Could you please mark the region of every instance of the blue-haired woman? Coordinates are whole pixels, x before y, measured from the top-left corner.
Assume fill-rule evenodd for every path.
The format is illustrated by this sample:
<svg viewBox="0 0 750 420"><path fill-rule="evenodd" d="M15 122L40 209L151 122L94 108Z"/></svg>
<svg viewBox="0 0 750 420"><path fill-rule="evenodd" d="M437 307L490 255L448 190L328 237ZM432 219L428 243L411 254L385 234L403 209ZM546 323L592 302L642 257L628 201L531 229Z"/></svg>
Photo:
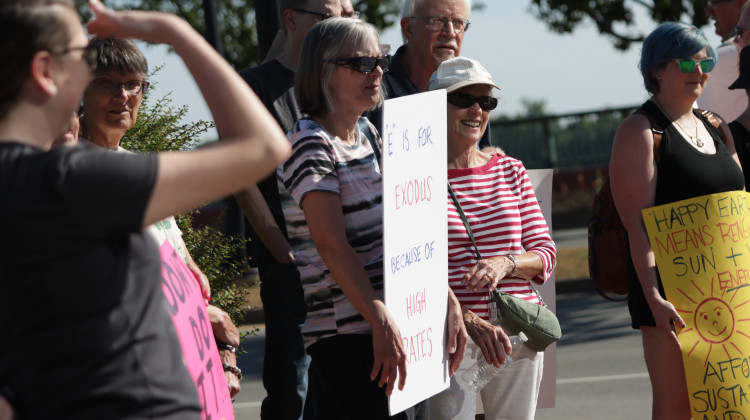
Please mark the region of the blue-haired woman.
<svg viewBox="0 0 750 420"><path fill-rule="evenodd" d="M615 135L610 164L611 185L616 206L628 233L630 244L629 292L628 303L633 328L641 330L645 359L651 381L653 395L652 418L689 419L691 414L680 345L673 327L686 325L673 305L667 301L641 214L642 209L708 194L743 189L744 181L729 129L722 120L718 130L692 106L700 95L716 62L716 53L703 33L692 25L671 22L659 25L643 43L640 66L646 89L653 96L640 107L641 113L634 113L623 121ZM653 124L664 130L658 149L654 151Z"/></svg>

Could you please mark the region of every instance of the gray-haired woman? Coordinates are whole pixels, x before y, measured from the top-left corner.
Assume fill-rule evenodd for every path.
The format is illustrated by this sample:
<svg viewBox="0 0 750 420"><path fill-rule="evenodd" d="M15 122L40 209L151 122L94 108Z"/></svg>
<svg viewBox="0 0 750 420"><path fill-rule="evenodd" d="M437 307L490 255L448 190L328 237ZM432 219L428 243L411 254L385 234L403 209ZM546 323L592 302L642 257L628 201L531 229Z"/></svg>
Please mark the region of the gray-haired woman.
<svg viewBox="0 0 750 420"><path fill-rule="evenodd" d="M294 200L284 203L284 212L296 262L299 268L309 311L303 333L308 353L313 357L311 366L323 392L332 402L335 418L388 418L387 396L393 391L398 371L399 387L403 387L406 379L406 363L401 334L383 301L382 180L379 158L381 141L375 128L361 114L383 103L381 80L390 63L390 56L382 54L378 35L374 26L355 19L332 18L318 24L308 33L302 48L295 89L298 104L307 117L298 121L288 135L292 142L293 156L279 169L284 192ZM428 412L425 402L407 410L409 418L427 418ZM457 302L453 314L460 319ZM407 413L400 413L397 418L407 418Z"/></svg>
<svg viewBox="0 0 750 420"><path fill-rule="evenodd" d="M120 144L127 131L136 124L142 99L149 85L146 79L148 68L146 58L136 44L130 39L112 37L106 38L94 37L89 44L92 48L97 48L98 54L95 76L84 93L83 104L84 113L80 120L81 131L80 136L81 143L99 148L128 153ZM233 350L240 345L239 334L236 327L226 313L214 305L207 305L207 311L217 343L224 345L219 350L230 394L233 398L241 389L240 378L229 366L236 366L236 357ZM192 258L183 239L182 233L172 215L163 220L156 222L145 229L156 241L160 247L167 240L201 284L201 288L205 299L210 300L210 289L209 280Z"/></svg>

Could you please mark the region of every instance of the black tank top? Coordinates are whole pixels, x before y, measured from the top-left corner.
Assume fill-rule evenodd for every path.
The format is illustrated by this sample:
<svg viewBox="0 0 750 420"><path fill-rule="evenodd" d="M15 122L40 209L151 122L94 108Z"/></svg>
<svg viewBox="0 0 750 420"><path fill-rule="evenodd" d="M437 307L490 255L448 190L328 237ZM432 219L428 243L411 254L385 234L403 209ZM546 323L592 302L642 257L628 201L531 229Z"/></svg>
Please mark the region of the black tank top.
<svg viewBox="0 0 750 420"><path fill-rule="evenodd" d="M647 101L640 108L652 116L657 124L664 130L660 146L660 158L657 164L657 182L655 200L655 205L660 205L704 195L743 189L745 183L742 171L733 159L722 140L719 129L715 127L703 116L694 110L694 114L698 117L712 137L716 150L716 154L708 154L698 151L678 132L676 127L653 102Z"/></svg>
<svg viewBox="0 0 750 420"><path fill-rule="evenodd" d="M695 110L694 112L709 132L716 148L716 154L706 154L697 150L679 133L677 129L653 102L647 101L640 107L643 111L651 115L655 122L663 131L660 147L660 157L657 163L657 182L655 198L655 206L709 194L738 190L744 188L744 177L739 167L732 158L722 140L719 130ZM633 328L655 325L653 315L645 297L629 254L628 273L629 281L628 305ZM657 271L658 286L661 296L666 297L660 277Z"/></svg>

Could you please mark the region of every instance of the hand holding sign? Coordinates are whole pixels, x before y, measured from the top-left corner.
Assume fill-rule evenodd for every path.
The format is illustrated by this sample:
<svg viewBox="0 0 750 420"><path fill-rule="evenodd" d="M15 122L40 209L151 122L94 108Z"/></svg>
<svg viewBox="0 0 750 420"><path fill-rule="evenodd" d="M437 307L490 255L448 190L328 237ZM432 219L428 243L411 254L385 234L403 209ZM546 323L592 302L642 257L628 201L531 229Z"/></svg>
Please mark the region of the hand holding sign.
<svg viewBox="0 0 750 420"><path fill-rule="evenodd" d="M750 393L750 268L750 219L745 203L750 197L745 191L735 191L704 196L643 210L643 217L665 291L669 302L652 309L661 329L669 328L670 321L687 325L677 334L681 345L691 409L695 419L716 418L750 418L750 405L747 400Z"/></svg>
<svg viewBox="0 0 750 420"><path fill-rule="evenodd" d="M378 303L377 308L382 309L378 315L378 319L382 321L378 324L372 323L373 336L374 363L370 376L371 380L375 380L379 377L378 386L382 388L386 384L386 395L390 396L393 390L398 376L398 389L403 390L406 379L406 357L402 342L401 334L395 322L384 305Z"/></svg>
<svg viewBox="0 0 750 420"><path fill-rule="evenodd" d="M449 354L449 375L453 376L459 368L464 356L468 342L469 337L464 323L462 320L462 313L460 303L453 292L449 289L448 296L447 333L447 350Z"/></svg>

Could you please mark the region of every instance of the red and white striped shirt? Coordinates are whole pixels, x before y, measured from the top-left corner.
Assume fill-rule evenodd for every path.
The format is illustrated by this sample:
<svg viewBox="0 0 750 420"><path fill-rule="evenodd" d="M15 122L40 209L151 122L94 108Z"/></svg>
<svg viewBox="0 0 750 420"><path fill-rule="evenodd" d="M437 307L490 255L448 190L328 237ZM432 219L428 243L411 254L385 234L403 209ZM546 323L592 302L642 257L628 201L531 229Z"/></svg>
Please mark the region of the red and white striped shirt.
<svg viewBox="0 0 750 420"><path fill-rule="evenodd" d="M543 262L543 271L532 280L539 284L544 283L556 265L556 249L523 164L518 160L504 155L494 155L488 163L480 167L448 170L448 179L468 220L481 255L484 259L511 254L519 255L529 251L537 253ZM449 283L460 303L485 320L489 320L489 291L487 287L477 292L468 292L461 281L464 274L478 262L473 245L449 194L446 193L448 204L448 239ZM499 290L536 303L540 303L528 280L507 276L496 285Z"/></svg>

